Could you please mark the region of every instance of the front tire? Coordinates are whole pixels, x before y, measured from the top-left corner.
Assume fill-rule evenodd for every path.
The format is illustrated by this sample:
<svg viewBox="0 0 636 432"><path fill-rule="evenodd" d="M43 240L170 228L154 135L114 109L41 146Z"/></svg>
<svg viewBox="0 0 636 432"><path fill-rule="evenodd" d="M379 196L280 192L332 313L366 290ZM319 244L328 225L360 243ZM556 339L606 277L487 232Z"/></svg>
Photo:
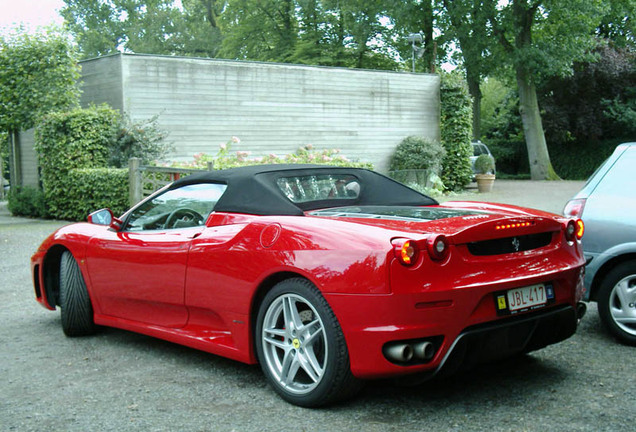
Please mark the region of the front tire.
<svg viewBox="0 0 636 432"><path fill-rule="evenodd" d="M629 261L621 264L612 269L605 277L602 282L599 290L597 299L600 318L607 329L617 338L623 342L630 345L636 345L636 261Z"/></svg>
<svg viewBox="0 0 636 432"><path fill-rule="evenodd" d="M296 405L307 407L317 407L352 396L360 388L360 383L351 373L347 348L341 328L333 312L324 298L313 284L302 278L293 278L279 283L266 295L260 307L257 318L255 339L257 355L263 371L268 380L278 394L287 401Z"/></svg>
<svg viewBox="0 0 636 432"><path fill-rule="evenodd" d="M93 318L93 309L81 271L76 261L70 252L66 251L61 255L60 270L60 278L59 282L60 290L60 301L62 328L66 336L72 337L89 335L94 334L96 329Z"/></svg>

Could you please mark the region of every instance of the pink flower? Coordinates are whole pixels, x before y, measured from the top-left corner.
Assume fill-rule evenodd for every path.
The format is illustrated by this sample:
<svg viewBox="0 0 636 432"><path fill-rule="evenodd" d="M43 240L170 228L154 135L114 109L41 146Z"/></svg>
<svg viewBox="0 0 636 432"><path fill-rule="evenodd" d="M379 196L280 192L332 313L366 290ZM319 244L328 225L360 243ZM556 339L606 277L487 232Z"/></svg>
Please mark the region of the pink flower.
<svg viewBox="0 0 636 432"><path fill-rule="evenodd" d="M306 150L310 150L313 149L313 145L311 144L307 144L305 147Z"/></svg>
<svg viewBox="0 0 636 432"><path fill-rule="evenodd" d="M237 144L240 143L240 139L238 137L234 136L232 136L231 139L232 142Z"/></svg>
<svg viewBox="0 0 636 432"><path fill-rule="evenodd" d="M226 143L222 143L220 144L219 145L220 149L223 150L227 150L227 146Z"/></svg>

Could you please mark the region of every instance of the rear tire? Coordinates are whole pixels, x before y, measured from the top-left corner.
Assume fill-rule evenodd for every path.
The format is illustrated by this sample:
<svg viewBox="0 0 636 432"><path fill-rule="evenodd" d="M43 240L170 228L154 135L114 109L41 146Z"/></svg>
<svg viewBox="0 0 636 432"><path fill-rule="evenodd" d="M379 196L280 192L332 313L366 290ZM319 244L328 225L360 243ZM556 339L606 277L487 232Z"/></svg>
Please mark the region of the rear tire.
<svg viewBox="0 0 636 432"><path fill-rule="evenodd" d="M90 335L95 333L96 329L93 318L93 310L92 306L81 271L76 261L70 252L67 251L62 254L60 265L60 301L62 328L66 336L72 337Z"/></svg>
<svg viewBox="0 0 636 432"><path fill-rule="evenodd" d="M597 298L599 313L601 319L606 328L617 338L621 341L627 344L636 346L636 261L629 261L621 264L612 269L605 277L601 283Z"/></svg>
<svg viewBox="0 0 636 432"><path fill-rule="evenodd" d="M347 346L342 331L335 315L327 302L315 286L301 277L280 282L266 295L260 307L257 318L255 340L258 359L265 376L278 394L287 401L293 404L305 407L317 407L345 399L354 395L361 388L361 383L351 373Z"/></svg>

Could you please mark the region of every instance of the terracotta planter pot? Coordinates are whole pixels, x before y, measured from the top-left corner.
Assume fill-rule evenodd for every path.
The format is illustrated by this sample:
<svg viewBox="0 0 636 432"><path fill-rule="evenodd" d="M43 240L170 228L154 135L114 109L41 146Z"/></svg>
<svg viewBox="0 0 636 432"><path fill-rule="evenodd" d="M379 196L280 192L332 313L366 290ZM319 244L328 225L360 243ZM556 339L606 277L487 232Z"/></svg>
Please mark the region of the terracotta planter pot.
<svg viewBox="0 0 636 432"><path fill-rule="evenodd" d="M475 176L478 187L479 193L489 192L491 191L495 180L495 174L476 174Z"/></svg>

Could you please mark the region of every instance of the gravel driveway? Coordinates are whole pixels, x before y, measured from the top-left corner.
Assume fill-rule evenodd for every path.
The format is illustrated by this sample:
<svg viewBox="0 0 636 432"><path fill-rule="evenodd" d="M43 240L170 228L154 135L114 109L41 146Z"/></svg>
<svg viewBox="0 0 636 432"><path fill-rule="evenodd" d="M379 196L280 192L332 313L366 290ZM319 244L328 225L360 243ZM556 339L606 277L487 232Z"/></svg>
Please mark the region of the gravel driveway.
<svg viewBox="0 0 636 432"><path fill-rule="evenodd" d="M0 296L3 306L0 310L0 431L347 431L539 431L564 430L587 431L633 431L636 427L636 375L634 367L634 348L618 344L602 330L595 304L591 305L576 335L564 342L525 356L477 368L469 372L414 387L398 387L389 382L370 382L358 397L345 404L318 410L302 409L283 402L267 386L259 368L121 330L105 329L94 337L66 338L61 331L59 313L48 312L34 301L28 259L46 235L63 223L9 218L0 203ZM498 181L490 200L509 203L509 186L516 191L510 196L518 198L536 196L535 207L559 211L567 199L581 186L581 182L553 182L548 185L517 181L510 185ZM487 195L469 194L452 199L489 199Z"/></svg>

